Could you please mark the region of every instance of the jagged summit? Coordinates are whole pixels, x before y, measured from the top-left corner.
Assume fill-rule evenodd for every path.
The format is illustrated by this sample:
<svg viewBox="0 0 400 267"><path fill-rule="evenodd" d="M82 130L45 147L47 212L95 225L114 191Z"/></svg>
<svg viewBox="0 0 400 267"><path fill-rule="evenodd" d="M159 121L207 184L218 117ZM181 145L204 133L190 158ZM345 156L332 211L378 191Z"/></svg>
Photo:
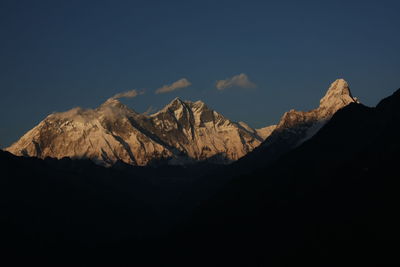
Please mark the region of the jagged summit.
<svg viewBox="0 0 400 267"><path fill-rule="evenodd" d="M185 101L184 101L178 97L176 97L166 106L174 106L179 105L177 106L181 105L184 105L185 103Z"/></svg>
<svg viewBox="0 0 400 267"><path fill-rule="evenodd" d="M199 100L195 102L181 99L177 97L159 111L149 116L153 117L168 116L168 114L174 117L178 120L182 119L184 116L188 120L195 120L198 125L202 118L213 116L218 116L223 117L222 115L212 110L203 102Z"/></svg>
<svg viewBox="0 0 400 267"><path fill-rule="evenodd" d="M187 104L186 102L182 100L178 97L175 98L163 108L159 111L151 115L153 117L154 117L162 113L168 112L172 112L176 111L180 109L188 109Z"/></svg>
<svg viewBox="0 0 400 267"><path fill-rule="evenodd" d="M186 100L183 100L178 97L176 97L160 111L173 110L174 110L178 109L182 107L187 108L193 108L191 107L200 108L208 108L204 102L200 100L194 102Z"/></svg>

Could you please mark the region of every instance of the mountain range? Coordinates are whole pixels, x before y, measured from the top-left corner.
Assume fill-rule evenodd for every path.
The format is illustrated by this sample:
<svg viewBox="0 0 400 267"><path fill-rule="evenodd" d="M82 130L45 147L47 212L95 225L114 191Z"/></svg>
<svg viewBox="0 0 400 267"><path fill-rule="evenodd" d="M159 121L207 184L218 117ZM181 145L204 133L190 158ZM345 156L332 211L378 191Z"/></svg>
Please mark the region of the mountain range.
<svg viewBox="0 0 400 267"><path fill-rule="evenodd" d="M188 166L162 165L156 167L133 167L128 164L115 164L106 169L89 159L20 157L0 150L0 203L2 210L0 214L0 244L4 257L22 265L34 261L39 261L48 266L66 265L105 266L206 266L211 265L232 266L340 266L399 266L398 252L400 239L399 220L396 211L400 203L398 189L400 185L397 164L400 154L400 89L374 107L365 106L352 97L347 84L342 79L333 83L317 109L308 112L290 111L286 113L272 134L258 147L233 164L217 165L204 162ZM270 155L272 148L278 151L279 156ZM277 142L268 141L274 135ZM278 135L279 129L286 134Z"/></svg>
<svg viewBox="0 0 400 267"><path fill-rule="evenodd" d="M232 121L210 108L201 101L191 102L176 98L161 110L151 115L147 115L136 112L114 98L109 99L96 109L75 108L65 112L51 114L6 150L16 155L43 158L49 157L60 159L66 157L81 159L90 159L102 165L110 166L119 161L132 165L140 166L161 164L182 165L202 161L224 164L234 162L260 146L260 150L267 150L274 158L300 144L315 134L331 117L336 111L353 102L358 102L352 96L347 82L341 78L331 84L325 96L321 99L319 107L313 110L305 112L292 110L285 113L277 125L273 125L258 129L254 129L245 123Z"/></svg>
<svg viewBox="0 0 400 267"><path fill-rule="evenodd" d="M76 108L66 112L51 114L7 150L17 155L32 156L42 158L50 157L59 159L64 157L77 158L87 158L104 165L111 165L118 161L122 161L128 164L141 166L167 160L171 165L206 160L224 163L234 161L248 153L260 144L268 134L270 128L255 130L244 123L233 122L214 110L208 108L206 104L200 101L195 102L183 101L176 97L172 102L156 113L149 116L135 112L116 99L110 99L96 109L88 109Z"/></svg>

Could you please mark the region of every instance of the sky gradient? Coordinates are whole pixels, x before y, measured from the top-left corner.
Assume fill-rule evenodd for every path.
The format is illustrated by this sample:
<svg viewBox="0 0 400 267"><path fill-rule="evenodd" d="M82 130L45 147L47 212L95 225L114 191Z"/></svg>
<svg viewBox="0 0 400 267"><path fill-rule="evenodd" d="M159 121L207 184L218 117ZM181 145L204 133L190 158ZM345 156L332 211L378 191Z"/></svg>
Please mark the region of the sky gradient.
<svg viewBox="0 0 400 267"><path fill-rule="evenodd" d="M52 1L4 1L0 2L0 123L0 147L8 146L52 112L65 111L77 106L95 108L110 97L136 89L137 97L121 100L138 112L144 112L151 107L158 110L176 97L193 101L200 100L232 120L243 121L256 128L276 123L284 112L293 109L307 110L314 108L331 83L338 78L344 78L349 82L352 92L362 103L371 106L400 87L400 1L280 1ZM228 78L245 73L249 83L229 83ZM216 88L221 79L228 83L219 83L223 88Z"/></svg>

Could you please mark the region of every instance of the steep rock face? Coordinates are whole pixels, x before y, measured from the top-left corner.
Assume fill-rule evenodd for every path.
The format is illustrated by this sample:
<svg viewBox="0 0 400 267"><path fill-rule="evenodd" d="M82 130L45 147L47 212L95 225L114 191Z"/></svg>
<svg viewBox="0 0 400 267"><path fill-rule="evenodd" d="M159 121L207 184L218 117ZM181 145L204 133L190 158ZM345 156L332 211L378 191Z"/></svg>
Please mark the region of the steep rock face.
<svg viewBox="0 0 400 267"><path fill-rule="evenodd" d="M96 109L88 109L76 108L66 112L51 114L38 125L27 133L18 141L6 149L13 154L43 158L49 157L60 158L66 157L77 158L88 158L103 165L110 165L119 160L132 165L147 165L162 160L167 160L172 164L181 164L200 160L210 160L220 163L227 163L238 159L254 149L264 140L255 130L231 121L209 108L201 101L194 102L184 101L177 98L160 111L150 116L140 114L130 109L115 99L110 99Z"/></svg>

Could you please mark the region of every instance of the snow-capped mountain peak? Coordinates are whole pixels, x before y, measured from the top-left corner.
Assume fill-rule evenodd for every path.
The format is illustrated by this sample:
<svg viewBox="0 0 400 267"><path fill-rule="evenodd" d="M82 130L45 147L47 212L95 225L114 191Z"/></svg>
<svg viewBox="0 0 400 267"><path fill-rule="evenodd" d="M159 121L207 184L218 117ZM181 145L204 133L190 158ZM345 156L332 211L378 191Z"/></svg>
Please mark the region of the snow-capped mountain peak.
<svg viewBox="0 0 400 267"><path fill-rule="evenodd" d="M339 109L353 102L358 103L358 100L352 96L348 83L343 79L338 79L333 82L324 97L320 101L319 110L327 115L332 115Z"/></svg>

